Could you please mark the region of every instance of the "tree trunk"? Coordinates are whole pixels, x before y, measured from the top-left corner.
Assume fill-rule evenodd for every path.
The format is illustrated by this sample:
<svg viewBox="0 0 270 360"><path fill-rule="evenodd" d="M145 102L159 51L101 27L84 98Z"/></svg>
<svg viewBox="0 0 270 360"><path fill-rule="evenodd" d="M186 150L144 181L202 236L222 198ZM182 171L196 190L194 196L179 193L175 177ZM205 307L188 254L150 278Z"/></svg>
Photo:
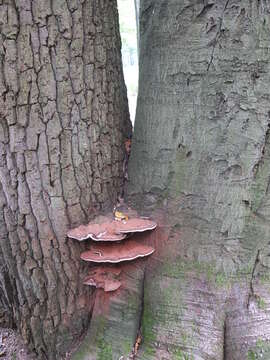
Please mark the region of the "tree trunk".
<svg viewBox="0 0 270 360"><path fill-rule="evenodd" d="M192 1L142 0L140 12L140 77L138 103L129 169L129 200L145 214L149 214L158 220L160 228L147 241L155 245L156 252L145 265L137 261L125 274L127 279L136 278L138 294L142 281L141 304L137 300L129 307L130 298L123 295L135 291L128 282L109 300L98 294L95 306L105 312L101 331L98 325L100 321L91 322L88 338L80 354L84 360L107 359L112 360L126 359L132 347L124 351L124 343L136 342L136 327L142 331L142 342L136 357L143 360L171 359L217 360L270 359L270 273L269 269L270 199L269 183L270 179L270 96L269 17L270 7L267 1L230 0ZM122 321L123 313L129 317L129 333ZM146 271L139 277L135 270L136 266Z"/></svg>
<svg viewBox="0 0 270 360"><path fill-rule="evenodd" d="M0 154L0 252L1 268L0 283L1 307L10 315L22 333L25 340L36 348L39 358L59 359L71 345L72 341L82 333L88 324L92 303L92 292L82 285L82 277L86 270L78 257L83 247L66 238L67 230L93 217L96 212L113 204L121 190L123 177L124 139L130 135L131 129L121 63L120 40L116 0L74 0L34 1L1 0L0 5Z"/></svg>
<svg viewBox="0 0 270 360"><path fill-rule="evenodd" d="M269 16L270 8L268 1L229 0L197 1L186 1L142 0L140 15L140 77L138 103L129 170L129 192L131 199L150 212L160 206L165 213L163 223L171 229L166 245L157 253L159 266L147 267L144 285L144 309L142 319L143 342L138 355L139 359L253 359L257 358L270 359L270 274L269 270L270 198L269 184L270 178L270 70L269 42L270 28Z"/></svg>
<svg viewBox="0 0 270 360"><path fill-rule="evenodd" d="M139 33L139 20L140 4L140 0L134 0L135 12L136 19L137 41L138 57L139 55L139 47L140 49L139 42L140 38Z"/></svg>

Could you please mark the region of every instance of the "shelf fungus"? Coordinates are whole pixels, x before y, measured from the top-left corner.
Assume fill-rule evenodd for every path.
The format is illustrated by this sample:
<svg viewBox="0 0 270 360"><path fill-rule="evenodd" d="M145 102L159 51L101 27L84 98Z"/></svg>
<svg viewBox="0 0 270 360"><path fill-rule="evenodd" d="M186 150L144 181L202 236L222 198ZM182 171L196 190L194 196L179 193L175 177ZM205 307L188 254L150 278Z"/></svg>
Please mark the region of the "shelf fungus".
<svg viewBox="0 0 270 360"><path fill-rule="evenodd" d="M146 245L141 244L138 242L132 240L128 240L122 243L108 245L108 244L93 245L90 250L82 253L81 255L81 259L87 261L98 263L118 263L126 261L131 261L141 257L145 257L151 255L155 250L153 247Z"/></svg>
<svg viewBox="0 0 270 360"><path fill-rule="evenodd" d="M120 288L121 284L121 283L117 278L120 274L121 273L121 269L113 268L108 268L100 267L94 269L90 271L88 277L84 280L84 284L87 285L93 286L97 288L102 288L106 292L110 292L115 291Z"/></svg>
<svg viewBox="0 0 270 360"><path fill-rule="evenodd" d="M92 234L91 235L91 239L95 241L104 241L108 242L119 241L123 240L126 238L126 234L122 233L124 234L118 233L120 234L109 232L110 231L105 231L103 232L96 234L98 235Z"/></svg>
<svg viewBox="0 0 270 360"><path fill-rule="evenodd" d="M126 238L126 236L124 233L116 232L115 231L113 226L113 222L105 222L107 223L100 224L90 223L87 225L81 225L78 227L69 231L67 234L68 237L71 238L75 239L79 241L82 241L87 239L90 238L95 241L120 241Z"/></svg>
<svg viewBox="0 0 270 360"><path fill-rule="evenodd" d="M128 233L142 232L155 229L157 225L157 223L149 219L143 218L132 218L125 221L117 221L114 228L117 233L127 234Z"/></svg>
<svg viewBox="0 0 270 360"><path fill-rule="evenodd" d="M94 223L90 223L87 225L81 225L78 227L69 231L67 234L68 237L81 241L90 238L95 241L120 241L126 238L125 234L138 232L142 232L155 229L157 225L154 221L148 219L142 218L131 218L131 219L119 221L115 220L105 222L100 224Z"/></svg>
<svg viewBox="0 0 270 360"><path fill-rule="evenodd" d="M121 212L114 212L114 220L112 216L99 216L92 222L86 225L81 225L74 229L70 230L67 234L68 237L81 241L91 239L96 243L92 243L90 250L83 252L80 256L82 260L95 263L109 263L114 264L133 260L151 255L156 250L152 247L133 240L126 240L134 233L152 230L156 228L157 223L147 218L142 218L134 216L130 218ZM109 292L117 290L121 285L120 280L116 278L122 271L112 265L104 265L107 267L101 266L91 270L84 282L85 285L95 286L97 288L103 288L105 292Z"/></svg>

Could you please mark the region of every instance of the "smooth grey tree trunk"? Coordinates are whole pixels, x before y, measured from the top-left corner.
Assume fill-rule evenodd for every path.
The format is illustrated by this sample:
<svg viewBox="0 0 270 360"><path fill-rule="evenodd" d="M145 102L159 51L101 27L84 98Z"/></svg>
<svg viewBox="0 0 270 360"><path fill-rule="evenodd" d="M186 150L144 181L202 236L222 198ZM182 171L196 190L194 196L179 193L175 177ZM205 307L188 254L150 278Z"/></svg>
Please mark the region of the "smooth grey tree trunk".
<svg viewBox="0 0 270 360"><path fill-rule="evenodd" d="M81 283L86 270L78 256L85 245L79 245L66 237L67 230L94 217L98 211L114 204L123 184L124 141L130 134L131 129L121 61L117 6L116 0L66 0L19 0L2 0L0 4L0 227L0 297L0 321L4 310L4 323L15 323L26 341L34 348L40 358L59 359L88 325L93 302L92 292Z"/></svg>
<svg viewBox="0 0 270 360"><path fill-rule="evenodd" d="M140 39L139 30L139 20L140 4L140 0L134 0L135 11L136 21L137 38L137 43L138 55L139 57L139 47L140 49L139 43Z"/></svg>
<svg viewBox="0 0 270 360"><path fill-rule="evenodd" d="M145 275L142 326L144 340L139 352L139 359L198 359L228 360L261 358L269 360L270 322L270 274L269 270L270 200L269 184L270 178L270 143L269 138L270 116L270 5L268 1L229 0L209 1L142 0L140 14L140 77L138 103L129 172L129 195L144 210L154 211L159 206L165 214L163 223L171 229L164 248L157 253L158 265L148 266Z"/></svg>

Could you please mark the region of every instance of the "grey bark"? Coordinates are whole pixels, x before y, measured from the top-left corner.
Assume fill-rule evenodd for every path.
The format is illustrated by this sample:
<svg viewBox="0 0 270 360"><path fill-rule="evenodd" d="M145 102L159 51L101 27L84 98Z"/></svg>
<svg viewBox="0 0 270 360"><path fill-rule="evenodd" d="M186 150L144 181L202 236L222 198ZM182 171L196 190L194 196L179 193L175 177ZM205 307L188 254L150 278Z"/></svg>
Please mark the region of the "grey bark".
<svg viewBox="0 0 270 360"><path fill-rule="evenodd" d="M270 200L269 186L270 176L270 143L269 138L270 116L270 57L269 52L270 20L270 6L268 1L229 0L213 1L186 1L142 0L140 15L140 73L138 103L129 169L129 193L131 200L137 202L141 208L152 210L160 205L167 217L165 223L171 230L165 249L159 255L160 264L155 271L147 270L145 277L144 312L142 321L144 341L138 359L224 359L269 358L270 328L269 262Z"/></svg>
<svg viewBox="0 0 270 360"><path fill-rule="evenodd" d="M136 21L137 38L137 43L138 55L139 57L139 48L140 48L139 44L140 40L139 31L139 20L140 4L140 0L134 0L135 11Z"/></svg>
<svg viewBox="0 0 270 360"><path fill-rule="evenodd" d="M98 211L114 204L123 182L122 164L124 156L124 140L131 132L126 94L122 71L116 0L85 0L23 1L3 0L0 4L0 210L0 255L2 271L0 277L0 306L7 310L18 327L24 338L37 351L38 356L58 360L87 326L93 301L91 291L82 285L82 278L86 271L79 258L79 253L85 247L65 238L67 230L88 220Z"/></svg>

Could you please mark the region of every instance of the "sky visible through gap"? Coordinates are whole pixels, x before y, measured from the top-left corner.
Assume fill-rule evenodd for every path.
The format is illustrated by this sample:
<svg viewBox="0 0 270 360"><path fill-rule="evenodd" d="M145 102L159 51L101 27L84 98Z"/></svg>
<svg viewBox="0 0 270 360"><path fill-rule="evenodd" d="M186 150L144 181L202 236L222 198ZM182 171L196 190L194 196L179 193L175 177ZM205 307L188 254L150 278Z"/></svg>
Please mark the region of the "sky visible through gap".
<svg viewBox="0 0 270 360"><path fill-rule="evenodd" d="M137 44L136 21L134 0L118 0L118 4L119 18L120 28L122 43L122 55L124 74L128 94L128 98L131 121L134 124L136 108L138 85L138 57Z"/></svg>

